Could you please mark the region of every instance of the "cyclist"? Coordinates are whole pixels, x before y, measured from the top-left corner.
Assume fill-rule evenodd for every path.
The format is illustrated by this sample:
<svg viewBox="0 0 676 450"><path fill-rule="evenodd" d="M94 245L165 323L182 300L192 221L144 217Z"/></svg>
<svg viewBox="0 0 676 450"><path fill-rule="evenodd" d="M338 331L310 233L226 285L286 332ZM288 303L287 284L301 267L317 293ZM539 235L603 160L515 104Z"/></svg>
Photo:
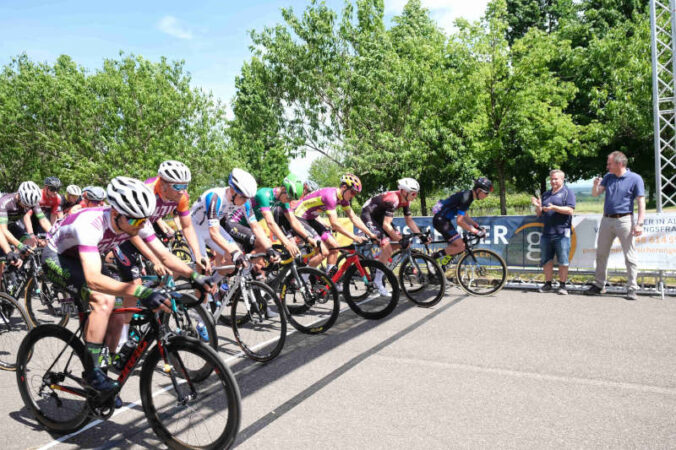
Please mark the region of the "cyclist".
<svg viewBox="0 0 676 450"><path fill-rule="evenodd" d="M338 253L335 249L338 245L329 228L317 220L320 213L325 212L328 216L331 228L358 243L364 242L367 238L350 232L339 223L336 209L339 204L352 223L374 241L378 237L370 230L366 226L359 217L355 214L350 205L351 200L362 190L362 184L358 177L352 174L344 174L341 178L339 188L329 187L320 189L304 196L296 207L294 213L307 232L311 234L314 240L321 239L322 254L327 258L327 272L331 277L335 272ZM311 259L310 264L314 267L318 266Z"/></svg>
<svg viewBox="0 0 676 450"><path fill-rule="evenodd" d="M462 252L466 249L464 242L451 221L456 216L457 225L466 230L479 236L485 236L485 232L467 213L471 205L474 200L484 200L493 190L493 185L491 181L483 176L474 181L473 189L469 190L460 191L443 200L439 201L433 208L434 215L433 220L433 225L436 231L438 231L448 243L445 248L436 252L433 256L438 259L447 255L451 256Z"/></svg>
<svg viewBox="0 0 676 450"><path fill-rule="evenodd" d="M40 203L40 207L49 214L49 219L52 225L59 219L63 217L63 214L61 204L61 196L57 193L61 187L61 182L58 177L50 176L45 179ZM34 228L37 228L37 223L33 222Z"/></svg>
<svg viewBox="0 0 676 450"><path fill-rule="evenodd" d="M21 241L32 235L32 225L28 214L31 210L45 231L49 230L50 225L39 205L41 194L39 186L31 180L21 183L17 192L4 194L0 198L0 257L4 257L7 262L15 266L20 266L20 254L11 250L10 244L15 246L19 252L28 251L28 247ZM4 271L4 262L0 262L0 278Z"/></svg>
<svg viewBox="0 0 676 450"><path fill-rule="evenodd" d="M71 208L71 214L85 208L89 208L103 206L106 198L106 191L102 187L96 186L86 186L82 191L82 200L76 205Z"/></svg>
<svg viewBox="0 0 676 450"><path fill-rule="evenodd" d="M141 181L126 177L115 177L108 186L106 191L111 206L84 209L59 222L49 234L47 246L42 255L45 274L53 282L89 304L91 311L84 334L87 353L94 369L83 374L85 381L95 390L105 393L118 388L118 383L107 376L101 368L101 364L106 358L107 348L115 348L122 324L116 315L116 323L109 321L115 302L115 296L136 297L146 307L169 311L170 301L159 291L131 283L123 283L108 276L101 262L101 254L106 254L118 245L135 236L141 238L163 263L179 275L187 277L200 289L210 289L211 280L195 272L173 255L156 239L151 226L146 222L156 209L156 198L152 191Z"/></svg>
<svg viewBox="0 0 676 450"><path fill-rule="evenodd" d="M207 270L209 261L203 266L201 262L202 256L190 215L189 198L187 191L188 185L191 180L191 171L186 165L178 161L168 160L160 164L158 171L158 175L145 181L146 186L154 193L156 200L156 208L148 218L151 225L170 213L177 212L184 231L186 240L195 257L200 270ZM139 258L139 252L151 261L157 274L161 276L168 274L168 270L150 250L144 244L140 238L134 238L123 243L114 251L122 281L133 281L139 284L142 271L142 264Z"/></svg>
<svg viewBox="0 0 676 450"><path fill-rule="evenodd" d="M207 245L215 252L217 265L239 263L243 255L242 251L231 235L223 228L221 219L229 220L232 216L242 214L251 226L251 230L256 239L270 256L275 257L277 253L271 248L271 243L260 225L256 221L255 216L251 210L249 199L255 196L257 189L257 182L251 174L239 168L234 168L228 178L228 187L218 187L207 190L194 202L191 211L200 248L200 254L205 255ZM220 281L224 274L218 274L216 279Z"/></svg>
<svg viewBox="0 0 676 450"><path fill-rule="evenodd" d="M70 214L72 208L78 204L82 201L82 192L79 186L75 185L69 185L66 189L66 195L61 197L61 203L63 214L66 215Z"/></svg>
<svg viewBox="0 0 676 450"><path fill-rule="evenodd" d="M420 189L419 184L414 178L403 178L398 181L398 191L389 191L370 198L362 207L361 219L372 232L380 239L381 253L378 259L383 263L387 264L392 254L394 247L399 248L399 244L391 244L389 240L400 241L403 236L392 227L392 221L396 210L402 208L407 226L415 233L421 233L414 221L410 208L410 204L417 196ZM377 288L384 296L386 289L382 283L383 272L378 271L374 280Z"/></svg>

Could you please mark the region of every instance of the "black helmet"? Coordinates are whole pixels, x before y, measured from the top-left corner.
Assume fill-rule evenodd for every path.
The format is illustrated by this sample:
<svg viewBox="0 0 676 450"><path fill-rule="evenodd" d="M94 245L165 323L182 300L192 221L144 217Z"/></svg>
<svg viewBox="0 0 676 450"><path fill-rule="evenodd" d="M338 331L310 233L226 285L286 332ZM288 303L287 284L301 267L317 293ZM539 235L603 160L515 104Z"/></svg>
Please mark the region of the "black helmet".
<svg viewBox="0 0 676 450"><path fill-rule="evenodd" d="M46 178L45 177L44 184L45 186L52 189L52 190L56 190L60 189L61 185L61 181L57 177L51 176Z"/></svg>
<svg viewBox="0 0 676 450"><path fill-rule="evenodd" d="M487 194L494 191L493 190L493 185L491 181L487 178L485 177L480 177L474 181L474 189L479 189L483 191Z"/></svg>

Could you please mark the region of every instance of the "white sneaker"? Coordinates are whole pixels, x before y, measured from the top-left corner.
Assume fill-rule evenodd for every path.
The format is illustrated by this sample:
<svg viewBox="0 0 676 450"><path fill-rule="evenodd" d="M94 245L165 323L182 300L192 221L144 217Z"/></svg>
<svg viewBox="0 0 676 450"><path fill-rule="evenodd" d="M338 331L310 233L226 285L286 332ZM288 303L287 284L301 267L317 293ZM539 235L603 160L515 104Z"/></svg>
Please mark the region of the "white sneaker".
<svg viewBox="0 0 676 450"><path fill-rule="evenodd" d="M379 271L374 278L374 283L380 295L386 297L391 295L391 293L383 284L383 273Z"/></svg>

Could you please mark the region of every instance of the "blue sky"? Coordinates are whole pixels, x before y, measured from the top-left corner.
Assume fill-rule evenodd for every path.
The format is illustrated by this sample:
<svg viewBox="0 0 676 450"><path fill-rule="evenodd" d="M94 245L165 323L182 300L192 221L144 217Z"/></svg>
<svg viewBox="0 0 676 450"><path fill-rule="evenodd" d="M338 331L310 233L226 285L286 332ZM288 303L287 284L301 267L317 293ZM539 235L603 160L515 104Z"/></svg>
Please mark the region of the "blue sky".
<svg viewBox="0 0 676 450"><path fill-rule="evenodd" d="M119 1L115 2L2 0L0 4L0 64L7 64L12 57L25 52L32 60L52 62L61 54L68 54L80 65L91 70L101 67L104 58L116 58L120 51L137 54L151 60L158 60L162 55L172 60L185 60L185 67L191 73L193 85L209 90L229 104L234 94L234 80L243 62L249 58L249 30L257 30L282 22L280 8L292 6L296 12L301 12L309 2L305 0L191 1ZM487 0L421 0L442 28L451 30L455 19L461 16L475 21L483 14ZM385 0L386 17L390 18L401 11L407 0ZM294 169L304 175L315 154L293 163ZM343 0L325 0L332 9L340 10L344 4Z"/></svg>

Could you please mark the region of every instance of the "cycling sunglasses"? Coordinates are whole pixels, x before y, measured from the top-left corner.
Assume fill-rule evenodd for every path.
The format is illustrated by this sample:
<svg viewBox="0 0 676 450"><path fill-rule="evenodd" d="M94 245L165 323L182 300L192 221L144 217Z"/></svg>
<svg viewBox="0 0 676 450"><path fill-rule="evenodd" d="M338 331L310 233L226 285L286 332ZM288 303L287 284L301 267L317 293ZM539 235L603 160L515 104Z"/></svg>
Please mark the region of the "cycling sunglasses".
<svg viewBox="0 0 676 450"><path fill-rule="evenodd" d="M129 225L136 228L140 227L146 222L148 218L132 218L126 217L126 219Z"/></svg>
<svg viewBox="0 0 676 450"><path fill-rule="evenodd" d="M54 192L58 192L58 188L51 186L49 186L48 189L49 191Z"/></svg>
<svg viewBox="0 0 676 450"><path fill-rule="evenodd" d="M182 191L187 190L188 186L188 184L171 184L172 188L177 191Z"/></svg>

